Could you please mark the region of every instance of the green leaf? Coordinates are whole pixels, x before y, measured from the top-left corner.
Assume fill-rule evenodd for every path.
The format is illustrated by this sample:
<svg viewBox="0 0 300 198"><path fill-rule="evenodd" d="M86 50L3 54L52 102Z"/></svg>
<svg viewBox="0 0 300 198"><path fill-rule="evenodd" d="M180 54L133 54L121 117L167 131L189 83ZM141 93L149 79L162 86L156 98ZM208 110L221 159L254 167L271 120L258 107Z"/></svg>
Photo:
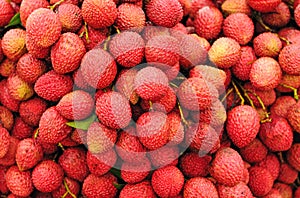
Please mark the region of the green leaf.
<svg viewBox="0 0 300 198"><path fill-rule="evenodd" d="M114 187L118 189L119 190L120 190L126 185L124 184L113 183Z"/></svg>
<svg viewBox="0 0 300 198"><path fill-rule="evenodd" d="M121 175L121 171L115 168L111 168L110 171L113 175L120 179L122 179Z"/></svg>
<svg viewBox="0 0 300 198"><path fill-rule="evenodd" d="M21 25L22 25L20 17L20 13L19 12L15 14L12 18L7 26L4 27L6 28L14 26Z"/></svg>
<svg viewBox="0 0 300 198"><path fill-rule="evenodd" d="M88 130L88 129L91 123L92 124L94 122L97 117L94 113L93 115L88 118L84 120L77 121L67 122L66 124L71 127L83 130Z"/></svg>

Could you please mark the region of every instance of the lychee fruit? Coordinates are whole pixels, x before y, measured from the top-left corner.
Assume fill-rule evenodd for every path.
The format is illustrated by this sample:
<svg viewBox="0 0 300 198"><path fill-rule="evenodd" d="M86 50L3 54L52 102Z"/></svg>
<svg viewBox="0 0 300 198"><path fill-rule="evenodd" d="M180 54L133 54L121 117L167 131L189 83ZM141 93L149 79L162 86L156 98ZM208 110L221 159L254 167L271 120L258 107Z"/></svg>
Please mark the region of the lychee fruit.
<svg viewBox="0 0 300 198"><path fill-rule="evenodd" d="M279 174L277 180L284 183L288 184L292 184L297 178L298 176L298 172L287 163L281 163L280 165L280 169Z"/></svg>
<svg viewBox="0 0 300 198"><path fill-rule="evenodd" d="M293 97L289 96L280 96L279 98L278 96L274 104L272 105L270 110L272 114L283 117L283 118L287 118L289 112L289 108L295 104L296 104L296 100Z"/></svg>
<svg viewBox="0 0 300 198"><path fill-rule="evenodd" d="M249 181L248 185L254 196L263 196L269 193L269 192L272 188L273 184L273 178L270 172L266 169L262 167L254 166L249 168Z"/></svg>
<svg viewBox="0 0 300 198"><path fill-rule="evenodd" d="M136 184L127 184L121 189L119 197L121 198L125 198L129 197L134 198L156 198L156 195L151 185L150 181L149 181L146 180Z"/></svg>
<svg viewBox="0 0 300 198"><path fill-rule="evenodd" d="M297 44L292 44L284 47L280 52L278 59L281 69L288 74L295 75L300 75L300 68L299 64L300 58L299 52L298 54L299 49Z"/></svg>
<svg viewBox="0 0 300 198"><path fill-rule="evenodd" d="M16 62L11 60L7 58L5 58L0 64L0 75L2 75L4 77L8 77L15 72L16 66Z"/></svg>
<svg viewBox="0 0 300 198"><path fill-rule="evenodd" d="M58 7L57 12L60 21L62 25L62 32L76 32L81 28L83 19L80 8L76 5L68 3L64 3L66 4L62 4Z"/></svg>
<svg viewBox="0 0 300 198"><path fill-rule="evenodd" d="M151 165L150 161L146 158L144 160L140 160L139 163L132 164L132 163L127 162L123 162L121 166L121 178L127 183L138 183L145 179L149 174L151 169Z"/></svg>
<svg viewBox="0 0 300 198"><path fill-rule="evenodd" d="M255 37L253 41L253 46L255 53L258 57L269 57L276 58L279 54L282 48L282 43L278 35L274 33L268 32L264 32L266 33L262 33Z"/></svg>
<svg viewBox="0 0 300 198"><path fill-rule="evenodd" d="M218 185L217 187L219 195L222 198L254 198L254 195L253 197L252 193L249 188L245 183L241 182L236 185L232 187L230 187L222 185Z"/></svg>
<svg viewBox="0 0 300 198"><path fill-rule="evenodd" d="M285 2L281 2L272 12L262 14L262 19L265 24L271 26L271 27L280 28L286 26L289 22L291 18L291 14L288 6Z"/></svg>
<svg viewBox="0 0 300 198"><path fill-rule="evenodd" d="M17 100L22 101L26 100L33 96L34 92L33 87L32 85L26 82L22 79L16 74L15 73L11 75L10 75L7 80L7 87L9 91L9 93L13 98Z"/></svg>
<svg viewBox="0 0 300 198"><path fill-rule="evenodd" d="M297 102L297 103L293 105L288 109L288 113L287 118L289 122L292 127L296 132L300 133L300 102Z"/></svg>
<svg viewBox="0 0 300 198"><path fill-rule="evenodd" d="M26 23L27 19L31 13L35 10L39 8L47 8L49 6L49 2L46 0L23 0L20 5L20 18L23 26L26 27Z"/></svg>
<svg viewBox="0 0 300 198"><path fill-rule="evenodd" d="M2 127L8 130L9 132L12 128L14 123L14 117L11 111L6 108L7 107L1 106L0 107L0 127Z"/></svg>
<svg viewBox="0 0 300 198"><path fill-rule="evenodd" d="M299 154L300 148L300 144L296 143L294 144L293 144L291 148L288 150L287 155L287 161L295 170L300 171L300 159Z"/></svg>
<svg viewBox="0 0 300 198"><path fill-rule="evenodd" d="M247 0L247 4L253 9L259 12L266 13L266 12L270 12L274 11L274 10L281 2L281 0Z"/></svg>
<svg viewBox="0 0 300 198"><path fill-rule="evenodd" d="M261 161L267 156L268 151L267 147L258 139L256 138L246 146L240 149L240 154L243 158L245 160L250 163L260 162Z"/></svg>
<svg viewBox="0 0 300 198"><path fill-rule="evenodd" d="M0 82L0 93L1 91L0 99L0 103L11 111L15 112L19 111L20 101L13 98L9 93L9 91L7 87L7 80L3 80L1 81Z"/></svg>
<svg viewBox="0 0 300 198"><path fill-rule="evenodd" d="M87 50L91 50L92 49L99 44L102 44L105 39L107 38L108 34L108 28L96 29L95 29L90 26L84 26L86 25L82 26L78 32L79 35L82 36L81 38L83 41L85 45Z"/></svg>
<svg viewBox="0 0 300 198"><path fill-rule="evenodd" d="M71 198L75 195L76 196L78 196L80 189L80 184L76 181L68 177L65 177L63 183L65 184L61 184L61 186L56 190L52 191L52 193L51 193L53 198L61 198L59 197ZM68 187L69 193L66 189L66 185ZM72 194L72 195L70 194L71 192Z"/></svg>
<svg viewBox="0 0 300 198"><path fill-rule="evenodd" d="M19 144L19 140L16 138L11 136L10 139L9 148L4 157L0 158L0 165L7 166L11 166L15 164L15 158L18 142Z"/></svg>
<svg viewBox="0 0 300 198"><path fill-rule="evenodd" d="M280 167L280 163L279 160L275 154L271 153L267 155L265 159L264 159L260 162L256 164L257 166L262 167L268 170L271 174L273 178L273 180L274 182L277 178L279 174Z"/></svg>
<svg viewBox="0 0 300 198"><path fill-rule="evenodd" d="M8 25L11 19L14 15L15 13L15 11L10 3L5 0L1 0L0 3L0 8L2 12L1 11L0 20L0 27L4 27L4 26Z"/></svg>
<svg viewBox="0 0 300 198"><path fill-rule="evenodd" d="M241 13L247 14L249 17L251 14L251 9L249 5L247 4L247 0L226 0L222 3L221 7L222 11L226 13L226 14Z"/></svg>
<svg viewBox="0 0 300 198"><path fill-rule="evenodd" d="M293 92L293 89L286 87L288 86L294 88L299 88L300 86L300 75L291 75L284 73L282 76L282 78L279 85L276 88L277 91L284 93Z"/></svg>
<svg viewBox="0 0 300 198"><path fill-rule="evenodd" d="M168 121L169 125L169 143L168 143L170 146L175 145L177 145L181 143L184 139L184 133L185 135L184 126L182 122L181 123L181 118L179 113L174 111L171 111L167 116Z"/></svg>
<svg viewBox="0 0 300 198"><path fill-rule="evenodd" d="M186 181L184 186L183 195L185 198L204 197L217 198L219 197L218 192L215 186L212 182L212 181L206 178L202 177L195 177Z"/></svg>
<svg viewBox="0 0 300 198"><path fill-rule="evenodd" d="M282 197L286 198L285 197L289 198L293 197L293 191L291 186L283 183L278 182L274 184L273 188L277 189L281 195L281 197Z"/></svg>
<svg viewBox="0 0 300 198"><path fill-rule="evenodd" d="M10 135L6 128L0 127L0 143L1 141L0 146L0 158L4 157L8 151L9 149L10 139Z"/></svg>
<svg viewBox="0 0 300 198"><path fill-rule="evenodd" d="M176 166L178 164L178 160L180 153L179 148L176 146L171 146L167 145L165 146L160 148L156 150L154 150L148 153L149 159L150 157L151 164L155 167L159 168L164 167L168 165L172 165Z"/></svg>

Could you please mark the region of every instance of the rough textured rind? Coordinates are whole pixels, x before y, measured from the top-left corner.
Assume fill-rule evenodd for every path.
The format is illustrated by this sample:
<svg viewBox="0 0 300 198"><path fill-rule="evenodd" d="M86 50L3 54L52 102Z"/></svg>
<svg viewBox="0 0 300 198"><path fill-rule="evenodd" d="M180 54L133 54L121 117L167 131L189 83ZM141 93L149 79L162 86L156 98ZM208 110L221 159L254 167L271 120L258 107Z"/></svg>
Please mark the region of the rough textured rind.
<svg viewBox="0 0 300 198"><path fill-rule="evenodd" d="M84 0L82 6L81 10L84 21L90 26L96 29L99 29L107 27L112 25L117 17L117 10L116 5L113 0L102 0L98 1L94 0Z"/></svg>
<svg viewBox="0 0 300 198"><path fill-rule="evenodd" d="M153 0L146 4L146 12L147 16L150 20L150 21L156 25L165 27L169 28L173 27L180 22L183 16L183 10L181 5L178 0Z"/></svg>
<svg viewBox="0 0 300 198"><path fill-rule="evenodd" d="M247 0L226 0L222 3L221 7L222 11L226 13L226 14L241 13L247 14L249 17L251 14L251 9L249 5L247 4Z"/></svg>
<svg viewBox="0 0 300 198"><path fill-rule="evenodd" d="M58 7L57 11L59 18L60 21L62 25L62 32L74 32L74 33L78 31L82 25L83 18L81 12L80 8L76 5L71 4L69 3L65 3L67 4L62 4ZM64 3L67 1L63 2Z"/></svg>
<svg viewBox="0 0 300 198"><path fill-rule="evenodd" d="M126 184L122 189L119 196L121 198L129 198L127 197L136 198L156 198L155 192L154 191L149 181L145 180L145 181L135 184Z"/></svg>
<svg viewBox="0 0 300 198"><path fill-rule="evenodd" d="M178 147L176 146L170 146L167 144L165 146L153 151L149 152L148 156L150 160L153 167L160 168L170 165L177 166L178 163L178 159L180 155L179 152L180 152Z"/></svg>
<svg viewBox="0 0 300 198"><path fill-rule="evenodd" d="M80 191L80 184L76 181L68 177L65 177L64 180L70 191L73 195L78 196L78 195ZM61 184L61 186L57 189L51 192L53 198L60 198L64 196L64 195L67 191L65 186L63 185L65 184ZM72 198L72 197L69 193L64 197L67 198ZM41 198L40 196L39 198Z"/></svg>
<svg viewBox="0 0 300 198"><path fill-rule="evenodd" d="M285 72L292 75L300 75L300 63L299 65L300 59L300 55L299 51L300 49L298 44L290 44L292 45L288 45L283 48L280 53L278 59L280 66L284 72Z"/></svg>
<svg viewBox="0 0 300 198"><path fill-rule="evenodd" d="M226 127L229 137L237 147L241 148L249 144L255 138L259 131L260 125L260 119L258 114L256 110L250 106L246 105L242 105L244 106L240 106L234 107L230 112L229 110L228 117Z"/></svg>
<svg viewBox="0 0 300 198"><path fill-rule="evenodd" d="M258 166L264 168L269 171L272 176L274 182L276 180L279 174L280 167L280 163L279 160L275 154L271 153L269 153L266 157L265 159L264 159L260 162L256 164Z"/></svg>
<svg viewBox="0 0 300 198"><path fill-rule="evenodd" d="M4 157L8 151L9 149L10 139L10 135L9 133L5 128L1 127L0 128L0 158Z"/></svg>
<svg viewBox="0 0 300 198"><path fill-rule="evenodd" d="M0 106L0 127L3 127L9 131L12 129L14 122L14 117L11 111L5 107L4 106Z"/></svg>
<svg viewBox="0 0 300 198"><path fill-rule="evenodd" d="M1 92L0 99L0 103L11 111L15 112L19 111L19 109L20 101L13 98L9 93L9 91L7 87L7 80L2 80L0 83L0 94Z"/></svg>
<svg viewBox="0 0 300 198"><path fill-rule="evenodd" d="M281 0L247 0L248 5L253 9L255 10L263 13L270 12L274 11L274 10L281 2Z"/></svg>
<svg viewBox="0 0 300 198"><path fill-rule="evenodd" d="M268 25L272 27L280 28L285 26L289 23L291 18L291 14L289 8L287 4L283 2L281 2L275 9L274 11L270 13L266 13L262 14L262 19L265 24Z"/></svg>
<svg viewBox="0 0 300 198"><path fill-rule="evenodd" d="M1 12L0 17L0 27L3 27L7 25L13 16L14 16L15 12L12 6L9 2L5 0L1 0L0 3L0 8Z"/></svg>
<svg viewBox="0 0 300 198"><path fill-rule="evenodd" d="M33 96L34 93L33 86L30 84L21 79L15 72L14 74L10 75L7 80L7 87L9 91L9 93L13 98L17 100L22 101L26 100Z"/></svg>
<svg viewBox="0 0 300 198"><path fill-rule="evenodd" d="M82 26L78 32L78 35L83 35L81 38L83 41L87 50L91 50L92 49L99 44L102 44L103 42L107 37L109 30L108 32L108 28L98 29L97 30L89 26Z"/></svg>
<svg viewBox="0 0 300 198"><path fill-rule="evenodd" d="M257 89L253 87L251 83L245 83L244 85L244 89L247 91L250 98L252 100L255 107L262 107L262 103L261 105L257 97L259 97L264 105L267 107L268 106L270 106L275 102L276 98L276 93L274 89L271 89L266 91L262 91Z"/></svg>
<svg viewBox="0 0 300 198"><path fill-rule="evenodd" d="M196 177L186 181L183 192L183 196L186 198L204 197L204 198L208 197L213 198L219 198L218 193L218 192L215 186L209 179L202 177Z"/></svg>
<svg viewBox="0 0 300 198"><path fill-rule="evenodd" d="M254 196L263 196L267 194L272 189L273 183L273 179L271 173L266 169L261 167L255 166L249 168L249 181L248 185Z"/></svg>
<svg viewBox="0 0 300 198"><path fill-rule="evenodd" d="M252 193L249 188L245 183L241 182L236 185L232 187L228 187L223 185L218 185L218 187L217 187L220 198L254 198L254 195L253 197Z"/></svg>
<svg viewBox="0 0 300 198"><path fill-rule="evenodd" d="M262 161L267 155L268 151L267 147L258 139L256 138L246 146L241 149L240 150L240 155L242 156L244 160L250 163L254 163Z"/></svg>
<svg viewBox="0 0 300 198"><path fill-rule="evenodd" d="M281 84L295 88L299 88L300 86L300 75L291 75L284 73L283 73L280 83L276 88L276 90L280 92L285 93L293 92L293 89L279 85Z"/></svg>
<svg viewBox="0 0 300 198"><path fill-rule="evenodd" d="M298 133L300 133L300 102L297 102L297 103L293 105L289 108L287 118L290 124L294 130Z"/></svg>
<svg viewBox="0 0 300 198"><path fill-rule="evenodd" d="M289 108L295 104L297 103L295 99L291 96L281 96L279 97L278 97L273 105L272 105L270 110L271 114L283 117L283 118L287 118L289 112Z"/></svg>
<svg viewBox="0 0 300 198"><path fill-rule="evenodd" d="M279 54L282 48L282 43L278 35L274 33L269 32L265 32L258 35L258 36L254 38L253 42L253 46L255 53L258 57L269 57L276 58Z"/></svg>
<svg viewBox="0 0 300 198"><path fill-rule="evenodd" d="M138 163L134 164L126 162L123 162L121 167L121 176L123 180L127 183L138 183L144 180L149 174L151 170L151 165L150 161L146 158Z"/></svg>
<svg viewBox="0 0 300 198"><path fill-rule="evenodd" d="M292 167L298 171L300 171L300 144L298 143L293 144L292 146L287 153L287 161Z"/></svg>
<svg viewBox="0 0 300 198"><path fill-rule="evenodd" d="M16 138L11 136L10 139L9 149L8 150L5 156L1 158L0 159L0 165L7 166L11 166L15 164L15 156L17 148L17 146L19 142L20 141Z"/></svg>
<svg viewBox="0 0 300 198"><path fill-rule="evenodd" d="M289 184L291 184L297 179L298 175L298 171L297 171L287 163L281 163L280 168L279 174L277 180L284 183Z"/></svg>
<svg viewBox="0 0 300 198"><path fill-rule="evenodd" d="M11 135L21 140L23 139L32 137L34 131L33 127L30 126L24 122L21 118L22 117L16 117L15 119L13 128L11 132Z"/></svg>
<svg viewBox="0 0 300 198"><path fill-rule="evenodd" d="M49 2L46 0L22 0L21 4L20 5L20 18L23 26L26 27L26 23L27 19L31 13L35 10L39 8L47 8L48 5L49 7Z"/></svg>
<svg viewBox="0 0 300 198"><path fill-rule="evenodd" d="M47 107L47 103L43 100L39 98L36 97L29 100L25 101L23 101L20 105L19 112L20 116L25 123L31 126L38 126L40 119L43 113L46 111Z"/></svg>

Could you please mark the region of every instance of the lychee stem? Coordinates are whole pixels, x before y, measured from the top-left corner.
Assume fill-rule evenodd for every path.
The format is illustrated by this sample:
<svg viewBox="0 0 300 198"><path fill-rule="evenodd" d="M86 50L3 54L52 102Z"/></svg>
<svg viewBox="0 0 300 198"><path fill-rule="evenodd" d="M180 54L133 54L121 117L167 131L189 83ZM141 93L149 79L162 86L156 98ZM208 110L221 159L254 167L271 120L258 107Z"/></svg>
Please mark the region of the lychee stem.
<svg viewBox="0 0 300 198"><path fill-rule="evenodd" d="M85 33L85 38L88 44L90 42L89 38L88 31L87 23L85 21L84 24L84 30L79 36L81 39Z"/></svg>
<svg viewBox="0 0 300 198"><path fill-rule="evenodd" d="M63 183L65 188L67 192L61 197L64 198L69 194L74 198L77 198L76 195L71 192L65 180L63 180Z"/></svg>
<svg viewBox="0 0 300 198"><path fill-rule="evenodd" d="M149 101L149 107L150 105L149 109L150 111L153 110L153 105L152 101Z"/></svg>
<svg viewBox="0 0 300 198"><path fill-rule="evenodd" d="M39 129L36 129L36 130L34 134L34 139L37 139L39 131Z"/></svg>
<svg viewBox="0 0 300 198"><path fill-rule="evenodd" d="M280 162L283 163L284 163L284 161L282 153L283 152L279 152L278 154Z"/></svg>
<svg viewBox="0 0 300 198"><path fill-rule="evenodd" d="M228 90L221 100L221 102L224 102L227 97L232 93L234 89L232 88Z"/></svg>
<svg viewBox="0 0 300 198"><path fill-rule="evenodd" d="M261 14L258 12L253 12L253 15L254 17L261 26L267 31L272 32L276 32L276 31L266 25L263 21L261 17Z"/></svg>
<svg viewBox="0 0 300 198"><path fill-rule="evenodd" d="M292 43L287 39L278 35L279 39L283 41L288 45L290 45Z"/></svg>
<svg viewBox="0 0 300 198"><path fill-rule="evenodd" d="M116 29L117 34L120 34L121 33L120 29L116 26L112 26Z"/></svg>
<svg viewBox="0 0 300 198"><path fill-rule="evenodd" d="M57 2L53 5L51 6L49 6L49 9L53 11L55 8L65 1L66 0L61 0Z"/></svg>
<svg viewBox="0 0 300 198"><path fill-rule="evenodd" d="M58 143L58 145L62 150L63 152L65 150L62 144L60 143Z"/></svg>
<svg viewBox="0 0 300 198"><path fill-rule="evenodd" d="M175 84L171 82L170 81L170 85L176 88L177 88L179 87Z"/></svg>
<svg viewBox="0 0 300 198"><path fill-rule="evenodd" d="M298 187L300 184L300 180L298 176L296 181L297 185Z"/></svg>
<svg viewBox="0 0 300 198"><path fill-rule="evenodd" d="M299 91L295 88L291 86L283 84L279 84L282 86L286 88L288 88L292 90L293 90L295 100L298 101L299 100L299 96L297 92Z"/></svg>
<svg viewBox="0 0 300 198"><path fill-rule="evenodd" d="M238 82L234 80L235 82L243 92L244 95L248 100L251 106L255 109L255 106L253 102L247 92L243 87L244 86L239 85L241 84L239 83Z"/></svg>
<svg viewBox="0 0 300 198"><path fill-rule="evenodd" d="M244 104L245 101L240 92L234 81L231 82L235 90L235 91L240 99L241 99L241 105L245 105Z"/></svg>
<svg viewBox="0 0 300 198"><path fill-rule="evenodd" d="M181 118L184 125L188 126L188 123L184 116L180 103L178 101L178 107Z"/></svg>

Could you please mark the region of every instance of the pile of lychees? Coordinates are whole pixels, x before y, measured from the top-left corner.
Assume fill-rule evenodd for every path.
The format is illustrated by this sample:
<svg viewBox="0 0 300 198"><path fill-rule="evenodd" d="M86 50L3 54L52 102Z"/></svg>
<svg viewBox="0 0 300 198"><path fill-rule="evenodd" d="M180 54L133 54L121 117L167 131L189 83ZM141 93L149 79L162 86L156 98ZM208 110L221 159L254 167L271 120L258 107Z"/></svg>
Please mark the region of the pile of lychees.
<svg viewBox="0 0 300 198"><path fill-rule="evenodd" d="M70 198L82 197L89 198L181 198L300 198L300 110L300 0L290 0L0 0L0 197L15 198L39 197Z"/></svg>

